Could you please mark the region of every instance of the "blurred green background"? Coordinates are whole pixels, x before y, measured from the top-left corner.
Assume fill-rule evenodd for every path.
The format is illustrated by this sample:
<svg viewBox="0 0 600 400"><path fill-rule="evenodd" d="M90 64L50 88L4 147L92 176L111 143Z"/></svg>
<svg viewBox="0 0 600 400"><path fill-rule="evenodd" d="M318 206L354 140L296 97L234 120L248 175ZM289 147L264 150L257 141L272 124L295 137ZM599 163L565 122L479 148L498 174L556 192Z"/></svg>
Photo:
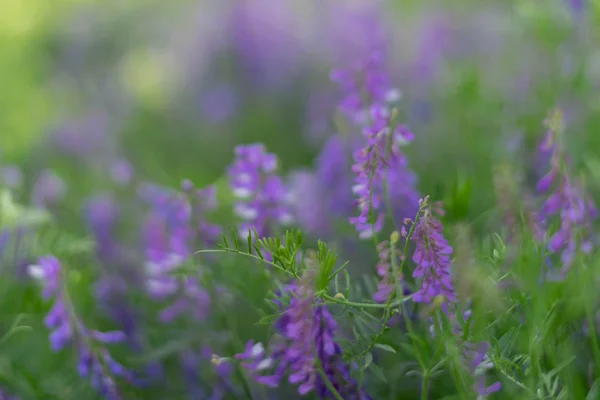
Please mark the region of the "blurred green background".
<svg viewBox="0 0 600 400"><path fill-rule="evenodd" d="M176 188L183 177L201 186L215 182L226 189L223 176L236 144L261 141L281 158L284 172L310 167L326 139L333 133L348 131L335 111L337 93L328 76L331 69L349 62L347 57L379 26L378 17L361 25L354 18L371 15L370 5L353 9L354 0L254 0L245 2L259 15L245 16L249 31L236 32L241 23L233 11L242 1L198 0L194 1L6 0L0 15L0 163L22 166L29 187L43 168L53 168L67 183L67 197L59 212L62 229L82 235L81 203L91 195L115 187L107 173L123 158L132 164L137 178ZM494 210L498 202L494 179L499 167L509 166L508 175L532 185L538 173L535 152L544 129L542 123L550 108L561 105L566 115L569 152L573 155L576 170L600 177L600 0L588 1L584 10L573 11L566 0L454 0L401 0L383 2L381 15L390 54L390 73L404 94L399 113L415 132L416 142L407 151L412 167L418 174L420 192L445 201L448 222L469 222L475 234L498 222ZM42 305L32 304L33 292L18 294L37 313ZM72 278L86 292L94 277ZM600 192L600 179L589 182L596 199ZM11 365L0 365L4 380L10 380ZM46 331L37 325L39 343L46 345ZM78 378L74 375L57 379L57 386ZM253 293L253 304L262 302L264 293ZM19 192L21 203L29 202L26 189ZM240 287L251 278L237 275ZM57 359L53 362L71 365L73 360ZM16 345L14 360L24 358ZM48 373L55 365L36 366ZM82 308L94 306L89 298Z"/></svg>

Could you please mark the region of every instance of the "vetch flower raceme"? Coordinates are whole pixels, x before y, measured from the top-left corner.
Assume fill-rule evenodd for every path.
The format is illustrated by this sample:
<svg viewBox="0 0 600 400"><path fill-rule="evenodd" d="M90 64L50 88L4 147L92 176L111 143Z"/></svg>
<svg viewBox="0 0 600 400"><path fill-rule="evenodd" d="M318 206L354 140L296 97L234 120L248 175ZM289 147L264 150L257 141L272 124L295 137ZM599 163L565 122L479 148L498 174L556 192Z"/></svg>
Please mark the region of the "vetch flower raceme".
<svg viewBox="0 0 600 400"><path fill-rule="evenodd" d="M548 250L553 253L560 254L563 275L569 271L574 261L577 252L587 253L591 252L593 246L592 223L598 216L598 211L594 203L584 191L583 185L571 176L568 170L568 160L561 143L564 127L560 110L556 110L545 122L548 131L540 148L542 152L551 154L551 170L538 181L537 188L539 192L550 192L539 214L543 225L548 226L554 216L559 216L560 227L548 240Z"/></svg>
<svg viewBox="0 0 600 400"><path fill-rule="evenodd" d="M249 231L256 231L259 237L264 237L273 234L279 225L286 225L292 222L293 218L290 208L288 191L281 177L276 174L278 163L277 157L273 154L267 152L262 144L241 145L235 148L236 159L229 169L228 173L233 193L238 200L234 209L235 213L245 221L239 227L239 232L242 237L247 236Z"/></svg>
<svg viewBox="0 0 600 400"><path fill-rule="evenodd" d="M337 324L325 305L315 301L314 290L310 285L311 279L305 276L300 283L291 285L285 290L291 297L288 305L275 325L281 337L279 342L272 343L268 352L261 343L248 342L245 352L235 356L240 360L256 381L270 387L276 387L287 373L289 383L298 385L298 394L305 395L314 390L322 398L332 398L332 395L318 369L322 368L324 374L336 391L345 399L370 399L358 387L351 375L351 367L341 359L341 349L334 339L337 329Z"/></svg>
<svg viewBox="0 0 600 400"><path fill-rule="evenodd" d="M434 212L441 213L441 209L432 209L427 197L420 201L421 209L416 219L413 235L411 239L416 245L412 260L417 265L413 273L413 278L422 280L421 287L415 294L413 298L414 302L422 302L429 303L438 296L443 296L444 300L454 301L455 295L451 274L451 262L450 255L454 251L443 236L443 227L440 221L434 216Z"/></svg>
<svg viewBox="0 0 600 400"><path fill-rule="evenodd" d="M383 68L381 53L374 53L367 63L353 70L347 71L335 71L332 75L332 79L340 84L347 93L339 106L357 125L362 130L363 140L362 147L354 152L354 164L351 169L355 174L353 192L357 198L356 203L359 209L359 216L351 218L350 222L354 224L361 239L368 239L380 231L384 225L386 195L395 202L411 205L418 198L413 187L417 178L407 169L407 161L400 148L413 141L414 136L406 126L394 123L395 111L392 106L400 98L399 91L390 88L389 80Z"/></svg>
<svg viewBox="0 0 600 400"><path fill-rule="evenodd" d="M208 313L211 298L196 277L188 277L180 281L172 273L184 265L191 255L191 246L213 243L220 230L217 226L207 223L203 212L212 209L217 205L213 188L194 190L191 182L184 182L183 186L187 194L170 192L160 188L155 188L157 196L153 196L150 213L147 219L144 231L145 238L146 266L147 281L146 288L150 296L158 300L171 298L173 302L160 312L160 320L168 323L184 313L189 313L199 320L204 319Z"/></svg>
<svg viewBox="0 0 600 400"><path fill-rule="evenodd" d="M383 68L384 57L382 52L378 51L373 51L365 61L357 63L347 70L334 70L331 74L331 79L339 85L344 92L344 94L339 106L342 111L351 117L353 121L359 124L367 124L370 105L380 105L393 103L400 98L400 93L396 89L392 89L387 75Z"/></svg>
<svg viewBox="0 0 600 400"><path fill-rule="evenodd" d="M373 298L376 302L383 303L388 302L396 287L396 283L403 277L394 274L392 257L398 259L402 256L399 251L395 246L396 236L399 236L397 232L392 234L392 241L384 241L378 244L377 249L379 253L379 261L377 265L377 274L382 278L378 286L378 290L374 293Z"/></svg>
<svg viewBox="0 0 600 400"><path fill-rule="evenodd" d="M82 377L89 378L94 388L107 399L121 399L115 377L131 380L132 376L131 372L118 362L114 360L104 345L126 341L125 333L118 331L102 332L88 329L72 310L62 278L62 269L59 260L52 256L48 256L40 259L37 265L31 265L28 270L31 277L41 282L43 289L43 297L46 301L54 297L54 304L45 319L46 326L53 331L50 336L51 347L55 351L60 351L71 345L79 352L78 372Z"/></svg>

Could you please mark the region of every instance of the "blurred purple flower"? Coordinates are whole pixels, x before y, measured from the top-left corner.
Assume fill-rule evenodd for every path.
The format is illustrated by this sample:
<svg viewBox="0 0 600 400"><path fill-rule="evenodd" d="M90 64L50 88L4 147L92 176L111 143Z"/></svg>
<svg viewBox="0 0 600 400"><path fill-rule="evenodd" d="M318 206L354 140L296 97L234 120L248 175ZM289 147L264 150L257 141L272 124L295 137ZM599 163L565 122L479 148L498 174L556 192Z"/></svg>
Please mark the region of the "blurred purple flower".
<svg viewBox="0 0 600 400"><path fill-rule="evenodd" d="M586 5L586 0L565 0L568 6L575 12L582 12Z"/></svg>
<svg viewBox="0 0 600 400"><path fill-rule="evenodd" d="M339 104L339 108L355 122L361 125L365 125L369 123L370 113L373 113L372 108L380 109L397 101L401 95L397 90L392 88L387 75L384 69L383 58L383 53L374 50L364 61L352 65L347 69L332 70L331 79L340 86L343 91L343 97Z"/></svg>
<svg viewBox="0 0 600 400"><path fill-rule="evenodd" d="M319 181L327 193L326 201L329 212L337 216L348 217L354 210L354 202L352 198L352 181L351 158L352 146L356 144L356 141L347 140L340 135L330 137L323 147L316 161L316 175Z"/></svg>
<svg viewBox="0 0 600 400"><path fill-rule="evenodd" d="M61 201L64 197L67 189L65 183L57 174L50 170L46 169L41 172L34 184L32 191L32 201L34 205L43 208L49 208Z"/></svg>
<svg viewBox="0 0 600 400"><path fill-rule="evenodd" d="M362 239L369 239L383 228L385 213L385 196L389 195L401 212L406 205L414 204L418 196L414 190L416 178L406 167L407 161L400 148L412 141L414 136L405 125L394 125L392 106L399 98L400 94L396 89L390 89L389 79L383 67L383 53L373 52L367 61L350 69L334 71L331 78L343 88L345 95L339 107L362 129L364 140L361 148L353 153L355 164L351 168L356 175L353 190L357 198L357 204L360 212L358 217L351 218L350 222L354 224Z"/></svg>
<svg viewBox="0 0 600 400"><path fill-rule="evenodd" d="M226 84L222 84L202 93L201 108L203 116L213 123L219 123L231 117L236 111L238 104L238 97L233 87Z"/></svg>
<svg viewBox="0 0 600 400"><path fill-rule="evenodd" d="M548 130L540 149L542 153L550 154L550 171L540 179L537 185L537 191L550 193L539 214L543 226L548 226L553 216L558 215L560 220L560 226L557 232L553 233L548 242L548 250L553 253L561 255L562 270L563 276L567 274L575 260L578 251L587 254L591 252L593 247L592 224L598 215L598 211L592 199L587 196L582 185L569 175L568 166L569 162L561 143L564 127L560 110L555 110L545 122Z"/></svg>
<svg viewBox="0 0 600 400"><path fill-rule="evenodd" d="M250 78L260 87L278 87L295 75L302 63L302 59L309 50L306 46L306 34L310 34L309 26L305 27L301 24L305 23L293 7L294 2L285 0L274 2L267 0L240 0L234 2L230 21L231 25L233 51L240 58L241 70L250 74Z"/></svg>
<svg viewBox="0 0 600 400"><path fill-rule="evenodd" d="M395 275L392 266L392 257L399 259L401 255L399 250L389 241L384 241L378 244L377 249L379 253L379 260L377 264L377 274L382 278L378 286L378 290L374 293L373 298L376 302L383 303L387 302L394 291L396 287L397 282L403 278Z"/></svg>
<svg viewBox="0 0 600 400"><path fill-rule="evenodd" d="M323 199L325 198L324 191L321 183L313 172L304 170L305 171L294 171L288 178L288 182L290 190L291 206L295 218L300 227L309 233L317 233L321 235L329 233L331 228L329 218L328 209Z"/></svg>
<svg viewBox="0 0 600 400"><path fill-rule="evenodd" d="M228 173L233 194L238 200L234 209L235 213L245 221L239 227L239 234L243 237L247 236L249 231L255 230L259 237L264 237L273 234L279 225L286 225L292 222L293 218L290 208L289 193L281 177L276 174L278 163L277 157L271 153L267 153L263 144L240 145L235 148L236 160L229 168Z"/></svg>
<svg viewBox="0 0 600 400"><path fill-rule="evenodd" d="M486 376L487 371L493 368L494 364L489 359L487 355L490 349L490 344L486 342L473 343L466 343L463 350L463 357L466 363L467 369L475 381L474 391L477 393L479 399L483 400L493 393L498 392L501 388L502 384L498 381L488 386Z"/></svg>
<svg viewBox="0 0 600 400"><path fill-rule="evenodd" d="M425 24L418 35L418 45L416 58L412 66L412 76L423 82L428 82L434 80L444 60L445 54L449 49L453 41L453 28L449 19L444 15L436 15L432 19L425 21Z"/></svg>
<svg viewBox="0 0 600 400"><path fill-rule="evenodd" d="M215 188L211 186L204 189L195 189L191 181L183 181L184 193L175 192L164 188L147 186L142 194L150 204L150 211L143 229L145 254L146 289L148 294L157 300L170 299L171 303L160 312L159 319L164 322L170 322L183 314L192 316L198 320L204 320L210 310L211 299L207 291L201 286L200 277L188 277L183 281L174 276L173 272L183 266L192 254L192 246L205 246L214 243L220 232L220 227L208 223L204 214L216 207L216 195Z"/></svg>
<svg viewBox="0 0 600 400"><path fill-rule="evenodd" d="M110 261L115 254L116 246L114 226L120 214L119 208L115 201L108 195L100 195L89 200L85 208L84 215L85 219L90 230L91 230L96 241L96 251L100 259L106 261Z"/></svg>
<svg viewBox="0 0 600 400"><path fill-rule="evenodd" d="M331 2L322 5L324 10L321 14L324 20L321 22L325 30L324 38L319 38L319 42L325 42L327 46L324 52L328 55L333 55L332 63L340 65L348 60L355 59L366 59L374 48L383 48L390 33L387 28L384 18L383 2L367 0L359 1Z"/></svg>
<svg viewBox="0 0 600 400"><path fill-rule="evenodd" d="M111 167L110 170L112 180L116 183L123 186L130 184L132 182L134 175L133 167L131 165L128 161L124 159L117 160Z"/></svg>
<svg viewBox="0 0 600 400"><path fill-rule="evenodd" d="M101 112L94 112L81 118L70 120L54 131L52 137L55 143L61 151L74 155L85 156L100 151L105 147L108 136L109 129L108 124L109 119L107 115Z"/></svg>
<svg viewBox="0 0 600 400"><path fill-rule="evenodd" d="M211 300L209 294L205 289L201 287L197 279L188 276L181 287L177 297L172 304L160 311L159 320L166 323L171 322L184 313L192 316L197 320L204 320L208 315L210 310Z"/></svg>
<svg viewBox="0 0 600 400"><path fill-rule="evenodd" d="M13 189L18 187L22 185L23 181L23 176L22 172L20 168L14 165L8 165L0 168L0 179L3 185L7 186L9 188Z"/></svg>
<svg viewBox="0 0 600 400"><path fill-rule="evenodd" d="M297 171L291 175L289 180L292 203L294 214L300 226L311 234L328 235L332 233L335 218L351 216L354 211L354 201L352 197L351 162L351 143L338 134L329 138L316 160L315 171Z"/></svg>

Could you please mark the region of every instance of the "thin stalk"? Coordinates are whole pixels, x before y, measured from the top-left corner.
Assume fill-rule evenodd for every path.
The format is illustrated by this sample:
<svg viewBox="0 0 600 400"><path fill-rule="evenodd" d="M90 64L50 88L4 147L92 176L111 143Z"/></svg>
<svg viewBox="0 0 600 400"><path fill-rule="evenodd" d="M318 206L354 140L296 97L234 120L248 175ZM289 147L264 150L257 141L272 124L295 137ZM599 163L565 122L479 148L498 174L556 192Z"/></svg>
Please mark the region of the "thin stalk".
<svg viewBox="0 0 600 400"><path fill-rule="evenodd" d="M220 249L208 249L196 251L195 255L196 254L207 253L233 253L246 256L260 261L272 266L277 269L295 278L299 278L295 274L287 270L276 264L256 255L248 253L243 252L236 249L226 248Z"/></svg>
<svg viewBox="0 0 600 400"><path fill-rule="evenodd" d="M373 308L388 309L393 308L405 302L409 301L412 297L412 295L399 299L395 301L384 304L376 303L361 303L344 300L338 299L327 294L321 294L321 297L327 300L332 302L349 306L357 308Z"/></svg>
<svg viewBox="0 0 600 400"><path fill-rule="evenodd" d="M324 382L326 386L333 395L336 400L344 400L342 396L341 396L327 376L323 368L320 360L317 356L316 358L316 362L318 369L320 375Z"/></svg>
<svg viewBox="0 0 600 400"><path fill-rule="evenodd" d="M428 400L429 384L429 374L424 374L423 377L422 381L421 396L421 400Z"/></svg>

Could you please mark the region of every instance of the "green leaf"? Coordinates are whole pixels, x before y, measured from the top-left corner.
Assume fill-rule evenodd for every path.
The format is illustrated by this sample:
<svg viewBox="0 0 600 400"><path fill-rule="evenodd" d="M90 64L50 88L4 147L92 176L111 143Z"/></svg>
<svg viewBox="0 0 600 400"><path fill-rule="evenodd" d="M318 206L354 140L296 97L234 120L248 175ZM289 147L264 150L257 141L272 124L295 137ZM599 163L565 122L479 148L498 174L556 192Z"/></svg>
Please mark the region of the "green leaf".
<svg viewBox="0 0 600 400"><path fill-rule="evenodd" d="M384 344L377 343L373 346L387 352L389 352L395 354L396 354L396 350L391 346L386 344Z"/></svg>
<svg viewBox="0 0 600 400"><path fill-rule="evenodd" d="M277 314L271 314L273 315L269 315L262 318L255 324L257 325L270 325L274 322L279 318L279 315Z"/></svg>
<svg viewBox="0 0 600 400"><path fill-rule="evenodd" d="M596 379L593 384L585 400L597 400L600 396L600 379Z"/></svg>
<svg viewBox="0 0 600 400"><path fill-rule="evenodd" d="M373 360L372 352L371 354L370 352L365 355L365 359L364 363L361 368L361 371L365 371L371 364Z"/></svg>

